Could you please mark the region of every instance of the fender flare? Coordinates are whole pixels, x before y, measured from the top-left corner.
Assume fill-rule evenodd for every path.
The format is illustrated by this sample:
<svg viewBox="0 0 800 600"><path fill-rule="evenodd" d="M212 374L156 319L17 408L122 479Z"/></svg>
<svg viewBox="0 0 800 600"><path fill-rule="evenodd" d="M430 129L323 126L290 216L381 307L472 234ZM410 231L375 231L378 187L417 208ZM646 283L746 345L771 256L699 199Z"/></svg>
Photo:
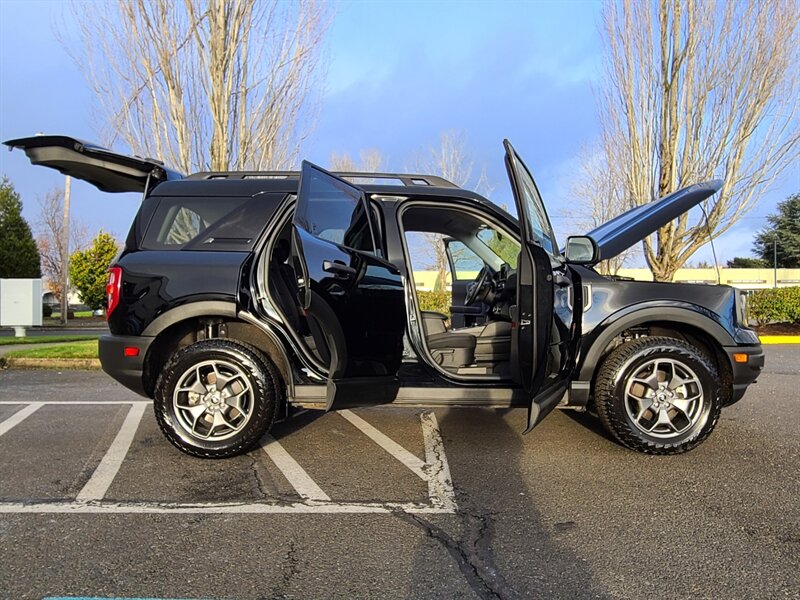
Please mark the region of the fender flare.
<svg viewBox="0 0 800 600"><path fill-rule="evenodd" d="M649 305L645 307L638 305L630 306L611 315L595 327L590 335L590 339L582 343L582 348L576 380L590 382L597 367L603 356L603 352L612 340L625 330L635 326L656 321L690 326L703 331L721 346L736 345L735 340L719 321L712 317L713 313L694 304L687 303L679 305L659 306Z"/></svg>
<svg viewBox="0 0 800 600"><path fill-rule="evenodd" d="M148 325L140 335L147 337L155 337L172 325L188 319L206 316L216 316L236 318L237 310L235 302L214 300L207 300L188 303L172 308L161 314Z"/></svg>

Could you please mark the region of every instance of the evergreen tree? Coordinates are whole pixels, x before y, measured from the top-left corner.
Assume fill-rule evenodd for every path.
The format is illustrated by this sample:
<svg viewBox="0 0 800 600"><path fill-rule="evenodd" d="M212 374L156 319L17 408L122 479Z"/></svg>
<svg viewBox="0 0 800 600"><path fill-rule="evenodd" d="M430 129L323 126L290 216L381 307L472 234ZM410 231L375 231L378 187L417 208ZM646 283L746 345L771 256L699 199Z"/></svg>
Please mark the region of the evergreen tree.
<svg viewBox="0 0 800 600"><path fill-rule="evenodd" d="M797 193L780 202L777 207L777 213L767 216L769 226L765 227L756 235L753 248L754 254L763 260L767 265L772 266L777 258L777 268L800 268L800 193Z"/></svg>
<svg viewBox="0 0 800 600"><path fill-rule="evenodd" d="M7 177L3 177L0 183L0 278L39 278L41 274L39 253L29 225L22 215L22 203L20 197Z"/></svg>

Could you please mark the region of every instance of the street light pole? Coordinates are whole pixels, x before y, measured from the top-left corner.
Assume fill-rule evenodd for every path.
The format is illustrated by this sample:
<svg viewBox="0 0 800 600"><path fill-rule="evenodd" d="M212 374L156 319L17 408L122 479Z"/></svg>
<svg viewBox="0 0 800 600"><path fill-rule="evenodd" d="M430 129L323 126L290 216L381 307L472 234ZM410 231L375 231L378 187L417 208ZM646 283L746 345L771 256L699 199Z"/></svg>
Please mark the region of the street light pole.
<svg viewBox="0 0 800 600"><path fill-rule="evenodd" d="M71 184L71 178L67 175L65 181L64 203L63 207L62 246L63 250L62 263L62 280L61 284L62 288L61 309L61 324L66 325L68 321L69 293L69 241L70 235L69 228L69 224Z"/></svg>
<svg viewBox="0 0 800 600"><path fill-rule="evenodd" d="M774 237L773 242L773 262L774 288L777 288L777 237Z"/></svg>

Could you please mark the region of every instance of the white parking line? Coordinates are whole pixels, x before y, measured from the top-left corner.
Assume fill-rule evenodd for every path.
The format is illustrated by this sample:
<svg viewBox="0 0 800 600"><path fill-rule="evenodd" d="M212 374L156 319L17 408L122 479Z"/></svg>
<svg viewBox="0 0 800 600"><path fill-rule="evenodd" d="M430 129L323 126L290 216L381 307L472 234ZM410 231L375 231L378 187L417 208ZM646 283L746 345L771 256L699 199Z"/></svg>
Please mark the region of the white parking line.
<svg viewBox="0 0 800 600"><path fill-rule="evenodd" d="M422 460L401 446L360 417L356 415L349 410L342 410L338 413L352 424L410 470L423 480L427 482L428 478L424 470L426 464Z"/></svg>
<svg viewBox="0 0 800 600"><path fill-rule="evenodd" d="M264 451L301 497L318 501L331 501L330 497L320 488L300 465L288 453L279 442L267 434L262 441L262 447Z"/></svg>
<svg viewBox="0 0 800 600"><path fill-rule="evenodd" d="M125 404L131 407L111 445L93 474L74 501L62 501L38 503L0 502L0 514L117 514L184 513L239 514L353 514L402 512L436 514L454 514L457 509L451 476L437 420L433 411L420 414L426 457L423 461L361 418L348 410L339 412L344 418L428 484L430 504L411 502L333 502L300 465L273 437L266 435L261 442L263 450L302 498L302 502L277 503L267 502L174 503L162 502L107 502L103 499L119 470L130 447L149 401L44 401L38 402L0 401L0 405L25 404L25 407L0 424L0 436L45 405Z"/></svg>
<svg viewBox="0 0 800 600"><path fill-rule="evenodd" d="M426 477L429 488L429 495L433 504L447 511L455 512L456 508L455 493L440 431L435 413L431 412L420 413L426 454Z"/></svg>
<svg viewBox="0 0 800 600"><path fill-rule="evenodd" d="M0 436L1 436L23 421L29 416L43 406L43 402L35 402L29 404L19 411L15 413L10 417L0 423Z"/></svg>
<svg viewBox="0 0 800 600"><path fill-rule="evenodd" d="M155 513L196 514L388 514L402 512L422 514L454 514L454 510L418 503L322 503L311 501L299 503L276 504L264 503L245 503L241 504L211 503L181 504L142 502L138 503L86 502L25 503L0 502L0 514L151 514Z"/></svg>
<svg viewBox="0 0 800 600"><path fill-rule="evenodd" d="M90 479L76 497L76 501L83 502L102 499L113 481L129 449L148 403L144 402L133 402L128 414L114 440Z"/></svg>

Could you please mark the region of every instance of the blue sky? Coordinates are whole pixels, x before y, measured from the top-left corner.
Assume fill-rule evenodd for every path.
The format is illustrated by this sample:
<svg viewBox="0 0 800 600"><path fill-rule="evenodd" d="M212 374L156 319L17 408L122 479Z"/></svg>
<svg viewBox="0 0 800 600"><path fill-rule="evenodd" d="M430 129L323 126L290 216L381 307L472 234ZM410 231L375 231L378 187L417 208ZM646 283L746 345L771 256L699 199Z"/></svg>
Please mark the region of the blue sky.
<svg viewBox="0 0 800 600"><path fill-rule="evenodd" d="M512 205L502 159L502 138L510 138L533 171L552 215L567 215L553 220L560 240L576 230L570 215L569 181L575 171L581 147L590 143L597 133L594 88L602 75L600 38L598 32L600 2L396 2L346 1L339 3L327 44L328 63L319 123L302 150L306 159L326 165L332 152L348 152L356 157L360 149L377 148L388 158L390 169L404 170L414 154L435 143L443 130L464 131L478 171L483 165L495 189L493 200ZM42 132L62 133L89 140L98 140L92 117L93 98L76 66L57 40L54 31L74 29L70 13L60 1L0 0L0 140ZM73 211L93 232L101 228L123 237L139 204L139 195L104 195L82 181L73 184ZM759 206L716 244L720 259L749 253L751 234L760 228L778 200L800 189L800 166L764 196ZM0 153L0 172L9 176L24 199L26 217L33 222L37 212L36 198L64 182L61 174L31 165L20 151ZM711 258L705 248L694 259Z"/></svg>

